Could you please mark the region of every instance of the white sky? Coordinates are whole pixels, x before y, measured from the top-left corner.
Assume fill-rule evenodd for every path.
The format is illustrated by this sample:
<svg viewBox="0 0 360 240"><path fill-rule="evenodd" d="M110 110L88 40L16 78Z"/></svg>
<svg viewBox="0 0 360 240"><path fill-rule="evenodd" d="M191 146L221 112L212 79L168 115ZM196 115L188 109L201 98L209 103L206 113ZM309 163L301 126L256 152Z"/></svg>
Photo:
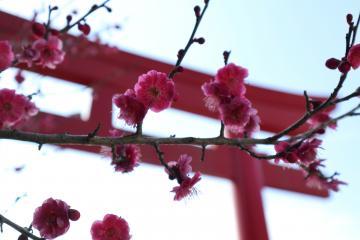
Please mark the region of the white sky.
<svg viewBox="0 0 360 240"><path fill-rule="evenodd" d="M0 190L0 212L9 209L6 215L18 219L26 224L30 221L33 209L50 195L61 198L84 213L80 222L71 225L70 232L61 239L89 239L88 230L92 220L101 218L105 214L112 211L126 218L129 222L134 240L151 239L203 239L236 239L236 225L233 209L232 188L228 181L211 178L204 178L199 185L201 195L185 203L173 203L169 192L173 183L166 180L162 170L151 167L140 167L133 174L125 175L114 174L107 161L98 156L90 154L75 155L48 147L39 152L30 143L10 149L9 142L0 141L1 161L0 180L3 184ZM261 0L252 1L236 0L220 1L212 0L198 34L206 38L206 45L194 46L186 58L185 65L213 74L222 63L221 52L226 49L232 50L231 60L248 68L250 75L248 83L298 93L306 89L311 94L325 94L330 92L339 75L322 67L327 57L339 57L344 51L344 37L346 29L345 16L348 12L357 13L360 9L359 1L313 0L294 1L284 0L271 1ZM320 156L327 159L329 173L336 170L341 173L341 178L350 184L346 187L342 187L340 192L325 200L268 188L263 193L266 214L271 239L318 239L337 239L358 240L360 236L357 228L360 221L359 195L360 181L357 171L360 167L355 151L358 144L359 119L348 119L340 123L337 131L329 131L325 137L324 150L320 150ZM113 13L98 12L87 21L95 28L110 22L123 24L122 32L103 33L103 38L123 49L169 62L174 62L177 50L183 46L193 25L193 5L203 2L190 0L183 1L169 0L136 0L132 1L114 0L110 4L113 8ZM0 8L30 16L33 8L41 5L41 1L0 0ZM342 93L343 95L360 85L360 71L351 73ZM50 1L61 6L66 4L81 5L85 10L85 2L91 7L92 1L59 1ZM23 164L27 166L22 174L13 174L10 168ZM13 208L11 202L26 191L28 195ZM0 239L8 239L12 231L6 229ZM350 108L352 104L339 108L337 113ZM21 148L21 155L13 155L17 150ZM114 196L104 191L115 192L119 192ZM7 81L3 75L0 84ZM64 167L68 171L58 171ZM49 1L41 6L47 7ZM68 6L70 12L74 7Z"/></svg>

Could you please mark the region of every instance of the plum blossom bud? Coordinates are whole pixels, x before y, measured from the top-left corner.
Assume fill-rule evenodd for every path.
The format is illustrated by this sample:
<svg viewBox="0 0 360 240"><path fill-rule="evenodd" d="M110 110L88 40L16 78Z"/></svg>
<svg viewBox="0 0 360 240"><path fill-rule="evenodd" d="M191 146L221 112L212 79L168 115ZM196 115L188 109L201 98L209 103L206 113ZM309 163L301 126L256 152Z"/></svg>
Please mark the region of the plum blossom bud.
<svg viewBox="0 0 360 240"><path fill-rule="evenodd" d="M200 44L204 44L205 43L205 39L202 37L198 38L194 38L193 41L199 43Z"/></svg>
<svg viewBox="0 0 360 240"><path fill-rule="evenodd" d="M360 65L360 44L356 44L350 48L349 53L347 57L347 59L353 69L357 69Z"/></svg>
<svg viewBox="0 0 360 240"><path fill-rule="evenodd" d="M230 51L224 51L223 54L225 64L227 64L230 54Z"/></svg>
<svg viewBox="0 0 360 240"><path fill-rule="evenodd" d="M335 58L329 58L326 62L325 64L327 68L331 69L335 69L339 66L340 62L341 61Z"/></svg>
<svg viewBox="0 0 360 240"><path fill-rule="evenodd" d="M201 9L198 5L194 7L195 16L198 18L199 16L200 18L200 15Z"/></svg>
<svg viewBox="0 0 360 240"><path fill-rule="evenodd" d="M45 34L46 30L44 25L36 22L35 21L32 25L32 30L35 35L39 37L43 37Z"/></svg>
<svg viewBox="0 0 360 240"><path fill-rule="evenodd" d="M185 52L184 49L180 49L178 52L177 56L178 58L182 58L183 57Z"/></svg>
<svg viewBox="0 0 360 240"><path fill-rule="evenodd" d="M71 15L67 15L66 18L67 22L70 23L72 19L72 16Z"/></svg>
<svg viewBox="0 0 360 240"><path fill-rule="evenodd" d="M176 69L177 72L183 72L184 70L185 69L181 66L178 66Z"/></svg>
<svg viewBox="0 0 360 240"><path fill-rule="evenodd" d="M353 19L353 15L349 13L348 15L347 13L346 20L349 25L352 25L353 21L352 23Z"/></svg>
<svg viewBox="0 0 360 240"><path fill-rule="evenodd" d="M69 209L68 211L69 219L73 221L77 221L80 217L80 212L77 210L73 209Z"/></svg>
<svg viewBox="0 0 360 240"><path fill-rule="evenodd" d="M342 61L338 67L338 70L343 73L345 74L346 73L350 71L351 67L350 63L346 61Z"/></svg>
<svg viewBox="0 0 360 240"><path fill-rule="evenodd" d="M85 23L85 24L78 23L80 24L78 24L78 28L84 35L88 35L90 33L91 29L89 25Z"/></svg>
<svg viewBox="0 0 360 240"><path fill-rule="evenodd" d="M204 0L204 3L207 4L209 3L209 0Z"/></svg>
<svg viewBox="0 0 360 240"><path fill-rule="evenodd" d="M18 70L15 76L15 79L18 84L21 84L25 79L22 73L22 70Z"/></svg>

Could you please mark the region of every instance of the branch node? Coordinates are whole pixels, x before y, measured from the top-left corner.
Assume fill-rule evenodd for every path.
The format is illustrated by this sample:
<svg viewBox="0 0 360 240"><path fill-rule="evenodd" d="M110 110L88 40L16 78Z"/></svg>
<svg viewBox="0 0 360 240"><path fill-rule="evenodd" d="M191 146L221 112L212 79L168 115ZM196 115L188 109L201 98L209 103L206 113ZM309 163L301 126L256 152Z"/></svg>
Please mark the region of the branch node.
<svg viewBox="0 0 360 240"><path fill-rule="evenodd" d="M90 141L90 139L95 137L100 129L101 125L102 124L98 123L96 128L91 132L87 135L87 141Z"/></svg>
<svg viewBox="0 0 360 240"><path fill-rule="evenodd" d="M204 162L205 160L206 145L207 146L206 144L202 144L201 160L201 162Z"/></svg>

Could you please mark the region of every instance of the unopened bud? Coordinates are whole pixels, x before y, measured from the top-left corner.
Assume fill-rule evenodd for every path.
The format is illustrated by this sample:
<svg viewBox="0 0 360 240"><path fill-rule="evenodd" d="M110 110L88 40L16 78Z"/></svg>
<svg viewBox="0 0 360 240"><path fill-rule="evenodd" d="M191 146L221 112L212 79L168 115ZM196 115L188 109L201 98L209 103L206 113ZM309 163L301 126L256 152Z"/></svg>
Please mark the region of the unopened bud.
<svg viewBox="0 0 360 240"><path fill-rule="evenodd" d="M182 58L183 57L185 52L184 49L180 49L178 52L177 56L178 58Z"/></svg>
<svg viewBox="0 0 360 240"><path fill-rule="evenodd" d="M176 70L178 72L183 72L184 70L185 69L181 66L178 66Z"/></svg>
<svg viewBox="0 0 360 240"><path fill-rule="evenodd" d="M80 212L77 210L73 209L69 209L68 212L69 219L73 221L77 221L80 217Z"/></svg>
<svg viewBox="0 0 360 240"><path fill-rule="evenodd" d="M55 6L51 8L52 11L57 10L58 10L58 6Z"/></svg>
<svg viewBox="0 0 360 240"><path fill-rule="evenodd" d="M45 26L42 24L34 22L32 25L32 30L35 35L39 37L43 37L46 31Z"/></svg>
<svg viewBox="0 0 360 240"><path fill-rule="evenodd" d="M202 37L198 38L196 38L195 37L194 42L196 42L200 44L204 44L205 43L205 39Z"/></svg>
<svg viewBox="0 0 360 240"><path fill-rule="evenodd" d="M112 13L112 9L110 7L106 6L104 6L110 14L111 11Z"/></svg>
<svg viewBox="0 0 360 240"><path fill-rule="evenodd" d="M229 57L231 52L229 51L224 51L223 54L224 59L224 63L227 64Z"/></svg>
<svg viewBox="0 0 360 240"><path fill-rule="evenodd" d="M336 69L339 65L341 61L335 58L331 58L327 60L325 64L327 68L332 69Z"/></svg>
<svg viewBox="0 0 360 240"><path fill-rule="evenodd" d="M353 15L349 13L348 15L347 13L346 20L349 25L352 25L353 17Z"/></svg>
<svg viewBox="0 0 360 240"><path fill-rule="evenodd" d="M85 24L78 23L80 24L78 24L78 28L84 35L88 35L90 33L91 29L89 25L85 23Z"/></svg>
<svg viewBox="0 0 360 240"><path fill-rule="evenodd" d="M204 3L207 4L209 3L209 0L204 0Z"/></svg>
<svg viewBox="0 0 360 240"><path fill-rule="evenodd" d="M320 129L315 132L318 134L324 134L325 133L325 129L323 128Z"/></svg>
<svg viewBox="0 0 360 240"><path fill-rule="evenodd" d="M66 18L67 22L70 23L72 19L72 16L71 15L67 15Z"/></svg>
<svg viewBox="0 0 360 240"><path fill-rule="evenodd" d="M201 9L198 5L194 7L195 16L198 18L199 16L200 18L200 13Z"/></svg>
<svg viewBox="0 0 360 240"><path fill-rule="evenodd" d="M61 33L57 30L53 29L50 30L51 35L55 36L59 36L60 34Z"/></svg>
<svg viewBox="0 0 360 240"><path fill-rule="evenodd" d="M351 67L350 63L346 61L342 61L338 67L338 70L343 73L346 73L350 71Z"/></svg>

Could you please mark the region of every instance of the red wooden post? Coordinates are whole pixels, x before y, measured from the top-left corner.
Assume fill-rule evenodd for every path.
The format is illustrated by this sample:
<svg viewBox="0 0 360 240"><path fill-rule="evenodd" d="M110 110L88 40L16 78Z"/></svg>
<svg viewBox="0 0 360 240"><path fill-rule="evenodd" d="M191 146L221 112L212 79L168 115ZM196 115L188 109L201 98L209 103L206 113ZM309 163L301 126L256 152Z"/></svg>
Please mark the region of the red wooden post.
<svg viewBox="0 0 360 240"><path fill-rule="evenodd" d="M253 159L248 155L236 149L230 149L232 159L234 175L232 180L233 180L235 188L235 194L240 235L240 239L245 240L267 240L268 238L265 216L264 215L261 193L263 185L261 163Z"/></svg>

